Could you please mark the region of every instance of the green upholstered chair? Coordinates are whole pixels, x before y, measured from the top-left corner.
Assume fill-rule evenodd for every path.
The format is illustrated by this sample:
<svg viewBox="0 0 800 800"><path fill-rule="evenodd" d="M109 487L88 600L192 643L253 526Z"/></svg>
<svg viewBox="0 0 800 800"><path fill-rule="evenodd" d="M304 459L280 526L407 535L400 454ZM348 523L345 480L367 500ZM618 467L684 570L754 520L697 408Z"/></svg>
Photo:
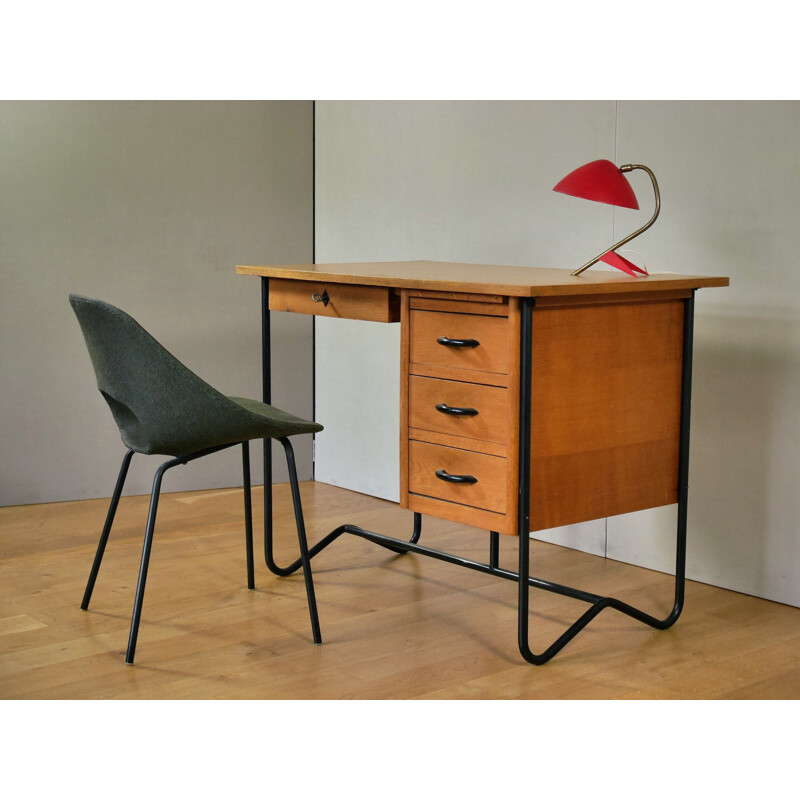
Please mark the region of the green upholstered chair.
<svg viewBox="0 0 800 800"><path fill-rule="evenodd" d="M322 426L258 401L223 395L192 372L166 350L132 318L120 309L99 300L72 294L69 299L81 327L96 375L98 388L108 404L127 450L124 457L81 606L85 611L89 603L133 453L166 455L172 457L157 469L154 479L126 659L126 663L133 663L162 478L167 469L235 445L242 445L248 589L254 589L252 510L250 493L249 440L270 438L279 440L285 449L292 490L299 541L314 642L320 644L321 638L293 450L288 436L322 431Z"/></svg>

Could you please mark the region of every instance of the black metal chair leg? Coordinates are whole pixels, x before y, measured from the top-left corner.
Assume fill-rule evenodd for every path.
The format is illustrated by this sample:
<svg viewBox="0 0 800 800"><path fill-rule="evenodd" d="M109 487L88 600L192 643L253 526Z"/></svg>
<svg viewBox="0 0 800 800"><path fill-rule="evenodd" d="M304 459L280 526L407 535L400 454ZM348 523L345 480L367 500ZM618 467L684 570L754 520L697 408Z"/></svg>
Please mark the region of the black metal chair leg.
<svg viewBox="0 0 800 800"><path fill-rule="evenodd" d="M81 610L87 610L88 608L113 522L134 450L128 450L124 456L113 494L111 500L103 530L98 545L81 605Z"/></svg>
<svg viewBox="0 0 800 800"><path fill-rule="evenodd" d="M319 645L322 641L314 589L312 573L303 516L299 487L293 450L289 439L284 437L279 440L285 449L292 493L294 509L296 519L301 560L305 582L314 643Z"/></svg>
<svg viewBox="0 0 800 800"><path fill-rule="evenodd" d="M253 535L252 508L250 470L250 465L249 442L244 441L242 445L243 473L243 483L245 514L245 527L247 570L247 585L250 590L255 589L254 568Z"/></svg>
<svg viewBox="0 0 800 800"><path fill-rule="evenodd" d="M142 608L151 549L162 480L165 472L172 467L185 464L202 457L232 447L233 443L214 447L185 456L180 456L164 463L157 470L154 478L139 575L132 618L128 647L126 655L126 663L132 664L134 659Z"/></svg>
<svg viewBox="0 0 800 800"><path fill-rule="evenodd" d="M161 484L164 472L171 467L186 461L182 459L175 459L161 465L157 471L154 479L142 555L131 625L129 640L126 656L126 664L133 664L136 646L144 596L147 574L152 543Z"/></svg>

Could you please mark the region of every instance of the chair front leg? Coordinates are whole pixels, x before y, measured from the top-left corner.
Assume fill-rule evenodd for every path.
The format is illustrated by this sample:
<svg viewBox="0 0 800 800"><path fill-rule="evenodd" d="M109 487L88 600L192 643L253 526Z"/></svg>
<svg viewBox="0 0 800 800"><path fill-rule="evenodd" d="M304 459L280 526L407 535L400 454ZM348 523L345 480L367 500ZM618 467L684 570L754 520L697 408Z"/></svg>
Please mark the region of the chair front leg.
<svg viewBox="0 0 800 800"><path fill-rule="evenodd" d="M102 560L108 539L113 523L129 467L134 451L128 450L124 456L113 494L111 500L103 530L98 545L81 605L81 610L87 610Z"/></svg>
<svg viewBox="0 0 800 800"><path fill-rule="evenodd" d="M286 455L291 487L300 548L301 560L304 575L314 643L319 645L322 641L309 555L295 461L293 449L288 438L284 437L279 440L283 446Z"/></svg>
<svg viewBox="0 0 800 800"><path fill-rule="evenodd" d="M180 456L164 463L159 467L155 475L153 485L139 575L132 618L128 647L126 655L126 663L132 664L134 659L142 608L149 562L161 485L164 473L172 467L189 463L189 462L232 446L239 443L232 443L213 447L185 456Z"/></svg>
<svg viewBox="0 0 800 800"><path fill-rule="evenodd" d="M166 470L175 465L185 463L185 459L174 459L161 465L155 475L152 490L139 575L134 605L126 659L127 664L133 664L137 640L151 550L162 479Z"/></svg>

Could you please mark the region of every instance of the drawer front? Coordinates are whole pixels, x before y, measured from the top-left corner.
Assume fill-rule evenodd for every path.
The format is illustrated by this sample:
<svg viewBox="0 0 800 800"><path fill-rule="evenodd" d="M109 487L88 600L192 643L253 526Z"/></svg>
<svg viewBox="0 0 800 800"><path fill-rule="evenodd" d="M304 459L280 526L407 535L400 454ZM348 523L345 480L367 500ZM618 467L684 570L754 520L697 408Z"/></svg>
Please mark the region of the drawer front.
<svg viewBox="0 0 800 800"><path fill-rule="evenodd" d="M409 441L409 492L503 514L506 507L506 459L484 454L416 441ZM474 478L475 482L453 482L436 476L440 469L450 476Z"/></svg>
<svg viewBox="0 0 800 800"><path fill-rule="evenodd" d="M384 322L395 322L400 320L399 305L399 298L387 287L363 286L359 285L318 283L311 281L298 281L278 279L271 279L269 283L269 310L300 313L339 318Z"/></svg>
<svg viewBox="0 0 800 800"><path fill-rule="evenodd" d="M410 363L415 364L506 374L508 365L508 322L507 318L466 314L410 310Z"/></svg>
<svg viewBox="0 0 800 800"><path fill-rule="evenodd" d="M490 386L411 375L409 379L409 427L498 443L506 443L509 411L507 389Z"/></svg>

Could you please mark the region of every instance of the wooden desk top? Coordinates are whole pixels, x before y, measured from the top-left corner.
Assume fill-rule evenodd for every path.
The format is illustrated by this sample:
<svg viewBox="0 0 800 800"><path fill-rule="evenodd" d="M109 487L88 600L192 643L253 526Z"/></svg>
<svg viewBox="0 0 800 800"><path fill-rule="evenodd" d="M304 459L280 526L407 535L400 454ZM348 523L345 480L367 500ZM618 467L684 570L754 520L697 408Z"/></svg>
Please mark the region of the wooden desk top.
<svg viewBox="0 0 800 800"><path fill-rule="evenodd" d="M569 295L592 295L661 290L674 290L729 286L728 277L693 276L668 273L654 274L647 277L633 278L618 272L591 269L576 277L571 276L568 269L560 269L429 261L410 261L293 265L237 266L236 273L263 277L437 291L527 297Z"/></svg>

